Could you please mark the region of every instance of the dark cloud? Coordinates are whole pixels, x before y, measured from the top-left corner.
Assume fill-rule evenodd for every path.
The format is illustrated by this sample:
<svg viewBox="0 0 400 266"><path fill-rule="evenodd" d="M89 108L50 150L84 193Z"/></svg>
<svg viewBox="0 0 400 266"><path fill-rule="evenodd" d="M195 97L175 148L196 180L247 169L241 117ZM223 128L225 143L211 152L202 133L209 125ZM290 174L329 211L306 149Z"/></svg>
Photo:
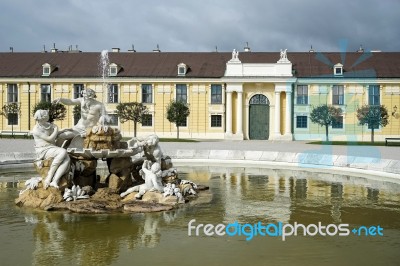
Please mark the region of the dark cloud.
<svg viewBox="0 0 400 266"><path fill-rule="evenodd" d="M158 43L162 51L213 51L217 45L219 51L230 51L234 48L241 50L248 41L252 51L275 51L285 47L290 51L307 51L312 44L316 51L339 51L344 48L354 52L361 43L365 49L379 49L385 51L400 51L400 42L399 17L400 2L396 0L376 1L372 0L334 1L308 0L253 0L249 1L229 0L212 0L194 1L172 0L167 1L95 0L67 0L61 1L39 0L2 0L0 4L0 21L3 25L0 29L0 51L7 51L11 45L15 51L40 51L45 44L48 49L55 43L58 49L67 49L69 45L78 45L82 51L98 51L115 47L128 51L133 43L137 51L152 51Z"/></svg>

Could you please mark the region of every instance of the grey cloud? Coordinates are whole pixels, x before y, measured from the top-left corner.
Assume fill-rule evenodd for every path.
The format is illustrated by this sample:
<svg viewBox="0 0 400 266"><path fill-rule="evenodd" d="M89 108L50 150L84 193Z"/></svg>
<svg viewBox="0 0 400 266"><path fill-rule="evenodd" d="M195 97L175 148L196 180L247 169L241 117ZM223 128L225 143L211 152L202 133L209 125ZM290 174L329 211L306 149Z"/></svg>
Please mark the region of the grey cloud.
<svg viewBox="0 0 400 266"><path fill-rule="evenodd" d="M262 0L242 1L224 0L182 1L178 0L160 1L153 0L145 1L122 0L118 1L80 0L51 1L45 0L3 0L0 4L0 22L5 26L1 27L0 51L7 51L11 45L17 51L39 51L44 43L48 48L55 42L58 49L66 49L70 45L78 44L80 49L87 51L98 51L118 46L124 50L130 49L133 43L137 51L151 51L159 43L161 51L213 51L217 45L219 51L230 51L234 48L242 50L247 41L253 51L276 51L285 47L290 51L307 51L311 44L317 51L340 51L340 40L347 40L349 51L355 51L361 43L367 49L380 49L386 51L400 51L399 15L400 2L395 0L380 2L372 0L334 1L308 0L299 1L291 0Z"/></svg>

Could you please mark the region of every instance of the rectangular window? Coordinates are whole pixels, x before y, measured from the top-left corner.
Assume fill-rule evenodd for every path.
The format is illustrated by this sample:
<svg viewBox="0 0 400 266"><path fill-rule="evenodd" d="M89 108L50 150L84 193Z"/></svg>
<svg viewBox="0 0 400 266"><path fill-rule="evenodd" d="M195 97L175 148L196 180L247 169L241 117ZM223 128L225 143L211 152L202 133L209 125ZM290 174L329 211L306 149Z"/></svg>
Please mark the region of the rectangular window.
<svg viewBox="0 0 400 266"><path fill-rule="evenodd" d="M152 114L146 114L143 116L142 125L142 126L151 127L153 125L152 122Z"/></svg>
<svg viewBox="0 0 400 266"><path fill-rule="evenodd" d="M211 127L221 127L222 125L222 116L220 115L211 115Z"/></svg>
<svg viewBox="0 0 400 266"><path fill-rule="evenodd" d="M18 125L18 114L16 113L9 113L8 116L8 125Z"/></svg>
<svg viewBox="0 0 400 266"><path fill-rule="evenodd" d="M297 92L296 103L299 104L308 104L308 86L306 85L298 85L297 88Z"/></svg>
<svg viewBox="0 0 400 266"><path fill-rule="evenodd" d="M108 103L118 103L118 84L110 84L108 90Z"/></svg>
<svg viewBox="0 0 400 266"><path fill-rule="evenodd" d="M332 129L343 129L343 116L339 116L337 120L333 120L332 123Z"/></svg>
<svg viewBox="0 0 400 266"><path fill-rule="evenodd" d="M307 116L297 116L296 119L296 128L307 128Z"/></svg>
<svg viewBox="0 0 400 266"><path fill-rule="evenodd" d="M180 101L186 103L187 103L187 85L185 84L176 84L176 101Z"/></svg>
<svg viewBox="0 0 400 266"><path fill-rule="evenodd" d="M43 76L49 76L50 74L50 67L43 67Z"/></svg>
<svg viewBox="0 0 400 266"><path fill-rule="evenodd" d="M74 84L73 87L73 98L75 99L81 97L83 96L81 94L84 87L83 84Z"/></svg>
<svg viewBox="0 0 400 266"><path fill-rule="evenodd" d="M212 84L211 87L211 104L222 104L222 85L220 84Z"/></svg>
<svg viewBox="0 0 400 266"><path fill-rule="evenodd" d="M333 91L332 104L335 105L344 105L344 86L342 85L334 85L333 87Z"/></svg>
<svg viewBox="0 0 400 266"><path fill-rule="evenodd" d="M185 75L186 69L185 67L179 67L178 70L178 75Z"/></svg>
<svg viewBox="0 0 400 266"><path fill-rule="evenodd" d="M152 85L150 84L142 84L142 103L152 103Z"/></svg>
<svg viewBox="0 0 400 266"><path fill-rule="evenodd" d="M109 125L114 126L118 126L118 122L119 122L117 114L109 114L107 115L111 118L110 119Z"/></svg>
<svg viewBox="0 0 400 266"><path fill-rule="evenodd" d="M117 67L113 66L114 67L110 67L110 76L116 76L118 72L118 71Z"/></svg>
<svg viewBox="0 0 400 266"><path fill-rule="evenodd" d="M368 93L369 99L369 105L380 105L380 86L378 85L371 85L370 84Z"/></svg>
<svg viewBox="0 0 400 266"><path fill-rule="evenodd" d="M49 84L41 84L41 101L44 102L51 102L51 85Z"/></svg>
<svg viewBox="0 0 400 266"><path fill-rule="evenodd" d="M16 102L18 102L18 89L17 84L8 84L7 87L7 99L9 103Z"/></svg>

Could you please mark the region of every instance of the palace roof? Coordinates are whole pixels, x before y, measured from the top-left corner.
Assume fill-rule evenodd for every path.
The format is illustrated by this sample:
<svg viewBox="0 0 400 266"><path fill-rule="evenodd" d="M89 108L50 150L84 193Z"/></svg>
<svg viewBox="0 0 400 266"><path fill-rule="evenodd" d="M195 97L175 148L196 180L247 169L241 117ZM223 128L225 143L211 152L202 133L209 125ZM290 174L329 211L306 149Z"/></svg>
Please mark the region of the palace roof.
<svg viewBox="0 0 400 266"><path fill-rule="evenodd" d="M189 66L185 78L220 78L224 76L226 64L232 57L232 53L226 52L108 52L110 63L114 63L121 67L117 76L123 78L178 78L177 65L183 63ZM349 52L345 53L331 52L287 52L287 58L292 64L294 76L301 78L318 78L333 77L333 66L339 63L343 65L343 77L354 78L400 78L400 52ZM55 78L93 78L100 77L99 63L100 59L100 53L90 52L79 52L75 53L61 52L21 52L0 53L0 78L41 78L43 72L42 65L47 63L55 67L50 77ZM241 52L238 59L243 63L265 64L277 62L280 58L280 52Z"/></svg>

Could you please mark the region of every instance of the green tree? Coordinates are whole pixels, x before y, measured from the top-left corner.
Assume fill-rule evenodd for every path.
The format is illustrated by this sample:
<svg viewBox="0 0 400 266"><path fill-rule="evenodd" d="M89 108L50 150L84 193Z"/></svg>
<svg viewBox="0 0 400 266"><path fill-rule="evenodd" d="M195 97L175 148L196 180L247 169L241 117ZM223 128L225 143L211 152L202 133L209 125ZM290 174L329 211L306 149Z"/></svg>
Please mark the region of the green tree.
<svg viewBox="0 0 400 266"><path fill-rule="evenodd" d="M384 127L388 125L389 123L389 116L388 111L384 105L365 105L357 109L357 117L359 121L360 125L365 125L367 124L369 129L371 129L371 142L374 143L374 130L379 128L380 126Z"/></svg>
<svg viewBox="0 0 400 266"><path fill-rule="evenodd" d="M167 118L171 123L175 123L177 128L177 139L179 139L179 126L186 122L187 117L190 115L189 105L187 103L180 101L174 101L173 99L167 107Z"/></svg>
<svg viewBox="0 0 400 266"><path fill-rule="evenodd" d="M51 123L57 120L64 120L66 116L67 111L65 106L64 105L60 103L56 103L46 102L43 101L38 103L33 107L32 114L33 116L37 110L48 110L49 112L49 122Z"/></svg>
<svg viewBox="0 0 400 266"><path fill-rule="evenodd" d="M21 113L21 109L19 104L15 102L11 102L13 103L8 103L3 106L0 112L0 115L2 115L7 119L9 120L9 124L11 124L12 128L12 137L14 137L13 131L13 127L16 123L17 125L17 119L15 119L15 116L19 117Z"/></svg>
<svg viewBox="0 0 400 266"><path fill-rule="evenodd" d="M81 118L81 106L79 105L75 105L73 109L74 124L75 123L76 125L77 121Z"/></svg>
<svg viewBox="0 0 400 266"><path fill-rule="evenodd" d="M148 114L148 110L146 106L145 106L141 103L134 102L131 102L127 103L119 103L116 107L116 113L117 115L120 119L121 123L123 123L127 121L133 121L134 125L134 137L136 137L137 127L137 123L142 123L143 120L145 115Z"/></svg>
<svg viewBox="0 0 400 266"><path fill-rule="evenodd" d="M326 134L326 141L330 141L329 140L328 130L332 123L338 121L338 119L342 114L342 110L333 106L329 106L325 104L313 108L313 109L310 114L310 118L311 122L315 123L321 126L325 126Z"/></svg>

